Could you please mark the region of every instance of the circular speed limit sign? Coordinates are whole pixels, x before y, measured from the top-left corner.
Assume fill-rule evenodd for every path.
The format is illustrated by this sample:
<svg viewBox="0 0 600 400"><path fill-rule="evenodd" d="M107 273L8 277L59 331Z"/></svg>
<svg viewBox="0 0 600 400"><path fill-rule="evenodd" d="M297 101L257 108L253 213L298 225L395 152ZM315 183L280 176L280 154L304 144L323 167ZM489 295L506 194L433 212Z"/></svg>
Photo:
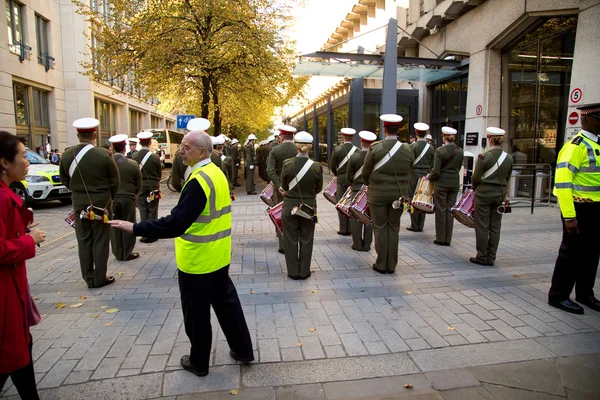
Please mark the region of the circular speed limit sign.
<svg viewBox="0 0 600 400"><path fill-rule="evenodd" d="M575 88L571 91L570 98L571 103L577 103L581 101L582 97L582 90L579 88Z"/></svg>
<svg viewBox="0 0 600 400"><path fill-rule="evenodd" d="M482 107L481 105L477 105L476 110L476 115L480 116L482 113Z"/></svg>

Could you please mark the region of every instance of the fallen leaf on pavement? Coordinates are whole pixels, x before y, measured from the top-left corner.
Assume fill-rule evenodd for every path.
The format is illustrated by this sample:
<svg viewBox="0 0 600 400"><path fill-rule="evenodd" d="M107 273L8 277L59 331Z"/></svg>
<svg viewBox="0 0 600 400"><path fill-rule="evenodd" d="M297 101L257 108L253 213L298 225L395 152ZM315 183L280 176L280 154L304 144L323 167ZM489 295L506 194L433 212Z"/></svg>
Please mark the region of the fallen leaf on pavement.
<svg viewBox="0 0 600 400"><path fill-rule="evenodd" d="M318 289L314 289L313 291L312 289L312 293L317 293L318 291Z"/></svg>
<svg viewBox="0 0 600 400"><path fill-rule="evenodd" d="M36 297L37 298L33 298L33 300L38 301L36 300L40 300L40 298Z"/></svg>
<svg viewBox="0 0 600 400"><path fill-rule="evenodd" d="M257 292L253 290L249 292L251 293L249 294L254 294Z"/></svg>
<svg viewBox="0 0 600 400"><path fill-rule="evenodd" d="M69 270L66 270L62 272L66 273L70 273L73 271Z"/></svg>
<svg viewBox="0 0 600 400"><path fill-rule="evenodd" d="M41 317L43 319L48 315L46 314L42 314Z"/></svg>
<svg viewBox="0 0 600 400"><path fill-rule="evenodd" d="M518 274L514 274L514 277L518 277L521 276L517 273Z"/></svg>
<svg viewBox="0 0 600 400"><path fill-rule="evenodd" d="M108 308L109 307L105 305L106 306L102 306L99 308L104 309Z"/></svg>
<svg viewBox="0 0 600 400"><path fill-rule="evenodd" d="M316 328L308 328L308 331L311 332L315 332L316 330Z"/></svg>
<svg viewBox="0 0 600 400"><path fill-rule="evenodd" d="M263 266L259 266L258 269L260 270L264 270L264 267Z"/></svg>
<svg viewBox="0 0 600 400"><path fill-rule="evenodd" d="M236 395L240 392L236 389L233 389L232 391L231 389L229 393L232 395Z"/></svg>
<svg viewBox="0 0 600 400"><path fill-rule="evenodd" d="M312 269L311 272L311 273L315 273L316 271L316 269Z"/></svg>
<svg viewBox="0 0 600 400"><path fill-rule="evenodd" d="M109 309L105 311L107 314L111 314L119 312L119 309L115 308L111 308L113 309Z"/></svg>
<svg viewBox="0 0 600 400"><path fill-rule="evenodd" d="M47 268L47 271L51 271L54 269L51 268Z"/></svg>
<svg viewBox="0 0 600 400"><path fill-rule="evenodd" d="M61 291L57 291L56 294L59 295L63 293Z"/></svg>
<svg viewBox="0 0 600 400"><path fill-rule="evenodd" d="M59 309L65 308L67 305L67 304L60 302L59 301L56 305L56 308Z"/></svg>
<svg viewBox="0 0 600 400"><path fill-rule="evenodd" d="M413 385L411 384L406 384L405 383L404 388L409 389L413 389Z"/></svg>
<svg viewBox="0 0 600 400"><path fill-rule="evenodd" d="M63 259L62 258L58 258L57 261L62 261Z"/></svg>
<svg viewBox="0 0 600 400"><path fill-rule="evenodd" d="M107 323L106 322L105 326L109 327L114 323L111 321Z"/></svg>
<svg viewBox="0 0 600 400"><path fill-rule="evenodd" d="M301 342L297 342L296 345L297 347L301 347L302 345L302 343Z"/></svg>
<svg viewBox="0 0 600 400"><path fill-rule="evenodd" d="M73 304L69 307L72 308L78 308L84 305L84 303L75 303L77 304Z"/></svg>
<svg viewBox="0 0 600 400"><path fill-rule="evenodd" d="M99 314L92 314L91 317L94 318L98 318L99 316Z"/></svg>
<svg viewBox="0 0 600 400"><path fill-rule="evenodd" d="M80 299L81 300L85 300L88 298L85 296L80 296L79 300Z"/></svg>
<svg viewBox="0 0 600 400"><path fill-rule="evenodd" d="M456 329L454 327L450 326L448 326L448 330L450 331L454 331Z"/></svg>
<svg viewBox="0 0 600 400"><path fill-rule="evenodd" d="M412 291L408 290L405 292L405 293L409 295L412 294Z"/></svg>
<svg viewBox="0 0 600 400"><path fill-rule="evenodd" d="M76 246L69 246L68 249L72 249Z"/></svg>
<svg viewBox="0 0 600 400"><path fill-rule="evenodd" d="M117 272L117 275L121 276L125 274L125 272Z"/></svg>

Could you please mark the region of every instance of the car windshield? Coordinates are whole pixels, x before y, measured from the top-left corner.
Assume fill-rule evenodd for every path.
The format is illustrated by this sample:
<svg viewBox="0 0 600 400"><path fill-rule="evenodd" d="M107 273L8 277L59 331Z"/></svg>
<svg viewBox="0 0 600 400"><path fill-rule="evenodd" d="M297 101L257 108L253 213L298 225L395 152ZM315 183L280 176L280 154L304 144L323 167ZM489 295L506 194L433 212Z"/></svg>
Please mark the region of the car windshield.
<svg viewBox="0 0 600 400"><path fill-rule="evenodd" d="M27 149L26 152L26 157L30 164L47 164L51 163L49 161L45 159L37 153L31 150Z"/></svg>

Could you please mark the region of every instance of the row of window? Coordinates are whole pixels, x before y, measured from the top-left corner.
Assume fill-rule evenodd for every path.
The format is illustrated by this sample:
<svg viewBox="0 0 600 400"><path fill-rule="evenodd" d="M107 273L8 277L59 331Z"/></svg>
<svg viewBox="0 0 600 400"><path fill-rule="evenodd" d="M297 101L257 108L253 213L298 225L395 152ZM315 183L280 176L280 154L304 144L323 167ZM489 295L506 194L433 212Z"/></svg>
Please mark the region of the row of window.
<svg viewBox="0 0 600 400"><path fill-rule="evenodd" d="M6 13L8 37L9 50L13 53L18 55L22 61L26 58L28 53L32 48L26 44L25 29L24 6L14 0L6 0ZM49 53L49 24L48 20L36 13L35 18L37 53L37 57L38 63L44 65L47 71L51 68L54 60Z"/></svg>

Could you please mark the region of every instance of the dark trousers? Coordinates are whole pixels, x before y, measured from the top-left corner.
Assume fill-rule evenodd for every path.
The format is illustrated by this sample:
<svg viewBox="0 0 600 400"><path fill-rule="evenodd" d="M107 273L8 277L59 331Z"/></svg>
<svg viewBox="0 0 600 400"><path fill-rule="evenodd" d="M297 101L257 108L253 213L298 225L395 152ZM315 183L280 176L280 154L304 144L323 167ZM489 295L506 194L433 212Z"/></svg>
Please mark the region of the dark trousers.
<svg viewBox="0 0 600 400"><path fill-rule="evenodd" d="M399 232L400 226L400 220L403 210L401 206L399 209L394 209L391 204L383 205L377 205L369 202L368 204L373 224L373 229L375 240L375 247L377 254L375 265L376 268L385 271L394 272L397 265L398 259Z"/></svg>
<svg viewBox="0 0 600 400"><path fill-rule="evenodd" d="M486 263L492 264L495 262L497 250L500 238L502 215L497 212L497 208L502 204L503 200L502 196L498 196L489 198L482 198L475 195L474 206L474 211L475 229L477 254L476 258Z"/></svg>
<svg viewBox="0 0 600 400"><path fill-rule="evenodd" d="M246 186L246 193L250 193L255 191L256 186L254 182L254 169L250 169L249 166L245 166Z"/></svg>
<svg viewBox="0 0 600 400"><path fill-rule="evenodd" d="M238 177L239 167L235 165L235 163L236 162L232 161L232 166L231 183L233 184L237 184L238 182Z"/></svg>
<svg viewBox="0 0 600 400"><path fill-rule="evenodd" d="M435 216L436 240L441 242L450 244L452 239L453 227L454 219L451 213L451 209L456 201L459 189L457 188L453 188L437 187L436 185L434 192Z"/></svg>
<svg viewBox="0 0 600 400"><path fill-rule="evenodd" d="M39 400L36 385L36 381L34 372L32 356L31 357L32 349L32 345L33 341L30 336L30 341L29 352L31 361L28 365L9 374L0 374L0 393L2 391L9 375L21 399L25 400Z"/></svg>
<svg viewBox="0 0 600 400"><path fill-rule="evenodd" d="M140 219L141 221L158 219L159 200L156 198L148 204L147 198L152 190L155 190L159 188L146 187L142 187L141 191L137 197L137 202L138 208L140 212Z"/></svg>
<svg viewBox="0 0 600 400"><path fill-rule="evenodd" d="M107 264L109 255L110 231L111 233L110 225L104 223L98 220L80 219L80 210L75 209L75 228L78 245L78 252L82 276L89 288L102 286L106 280ZM110 205L106 207L110 219L112 215L112 208Z"/></svg>
<svg viewBox="0 0 600 400"><path fill-rule="evenodd" d="M347 233L351 233L351 224L349 219L341 212L337 211L339 222L339 232L347 234ZM338 183L336 193L336 200L339 201L344 195L349 186L345 184L340 184Z"/></svg>
<svg viewBox="0 0 600 400"><path fill-rule="evenodd" d="M310 268L313 247L315 224L312 220L291 214L294 205L284 205L282 212L282 226L284 234L283 239L286 263L288 277L289 276L309 277L311 273Z"/></svg>
<svg viewBox="0 0 600 400"><path fill-rule="evenodd" d="M594 295L593 289L600 258L600 246L597 240L597 231L600 221L600 203L575 203L575 208L579 234L568 234L563 221L563 235L552 279L552 283L549 293L549 299L553 301L562 301L568 299L574 287L576 291L576 298L583 299Z"/></svg>
<svg viewBox="0 0 600 400"><path fill-rule="evenodd" d="M351 218L350 221L352 237L352 247L357 250L366 251L370 250L371 245L373 236L373 230L371 226L364 224L355 218ZM359 191L352 191L353 198Z"/></svg>
<svg viewBox="0 0 600 400"><path fill-rule="evenodd" d="M411 228L415 231L423 231L426 215L426 214L419 211L415 209L411 215L410 213L411 224ZM411 174L409 182L410 184L410 193L412 199L414 196L419 179L423 175L417 174Z"/></svg>
<svg viewBox="0 0 600 400"><path fill-rule="evenodd" d="M212 340L212 332L210 308L212 306L225 337L231 350L241 357L248 358L253 357L252 342L237 292L228 274L229 265L216 271L206 274L189 274L178 270L178 278L181 297L185 331L191 343L190 360L195 369L202 372L208 372Z"/></svg>
<svg viewBox="0 0 600 400"><path fill-rule="evenodd" d="M117 260L122 261L128 258L131 254L136 243L136 239L135 235L126 232L120 229L111 229L111 249L113 254ZM124 197L117 197L114 202L114 213L113 218L136 223L136 214L135 199Z"/></svg>

